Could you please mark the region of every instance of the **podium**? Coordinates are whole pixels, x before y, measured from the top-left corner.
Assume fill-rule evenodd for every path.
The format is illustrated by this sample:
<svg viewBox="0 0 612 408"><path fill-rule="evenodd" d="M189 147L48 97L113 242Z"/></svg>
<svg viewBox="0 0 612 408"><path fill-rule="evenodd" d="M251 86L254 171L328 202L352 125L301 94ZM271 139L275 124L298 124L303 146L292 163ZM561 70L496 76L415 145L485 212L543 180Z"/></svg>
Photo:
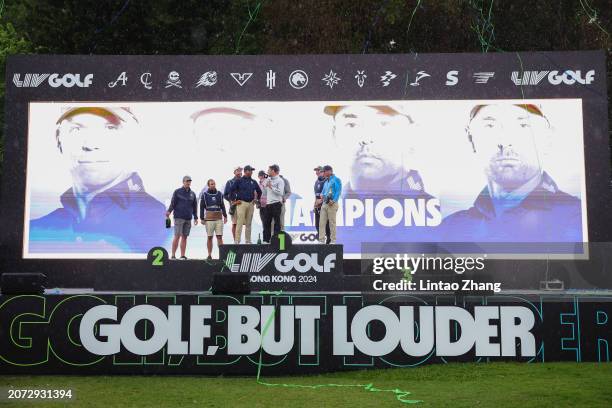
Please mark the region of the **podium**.
<svg viewBox="0 0 612 408"><path fill-rule="evenodd" d="M343 270L343 254L342 245L328 245L294 244L283 242L272 242L268 244L235 244L221 245L219 250L222 267L221 272L235 274L248 274L250 282L252 287L264 287L269 291L334 291L342 288Z"/></svg>

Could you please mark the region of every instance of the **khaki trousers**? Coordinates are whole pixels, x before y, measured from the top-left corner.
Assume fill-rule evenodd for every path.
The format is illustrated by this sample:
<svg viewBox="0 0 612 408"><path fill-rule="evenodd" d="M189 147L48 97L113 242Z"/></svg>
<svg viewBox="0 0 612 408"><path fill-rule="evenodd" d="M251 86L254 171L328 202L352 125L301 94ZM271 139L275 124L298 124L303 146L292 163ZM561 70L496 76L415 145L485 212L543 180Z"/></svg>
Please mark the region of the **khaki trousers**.
<svg viewBox="0 0 612 408"><path fill-rule="evenodd" d="M237 217L235 237L235 243L238 244L240 243L242 230L243 225L246 226L245 237L245 243L251 244L251 228L252 220L254 212L254 203L242 201L237 205L236 212Z"/></svg>
<svg viewBox="0 0 612 408"><path fill-rule="evenodd" d="M338 203L334 202L333 204L325 203L321 206L319 225L319 243L325 243L326 233L326 226L329 222L330 237L331 243L335 243L336 239L336 217L338 209Z"/></svg>

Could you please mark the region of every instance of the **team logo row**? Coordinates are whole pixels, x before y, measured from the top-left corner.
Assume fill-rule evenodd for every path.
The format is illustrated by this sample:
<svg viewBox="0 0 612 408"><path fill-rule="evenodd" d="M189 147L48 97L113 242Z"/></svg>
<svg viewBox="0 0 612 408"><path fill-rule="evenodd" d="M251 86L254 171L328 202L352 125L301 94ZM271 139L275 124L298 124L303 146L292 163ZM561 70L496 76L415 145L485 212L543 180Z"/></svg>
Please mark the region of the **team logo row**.
<svg viewBox="0 0 612 408"><path fill-rule="evenodd" d="M308 74L303 70L294 70L289 75L287 79L290 86L295 89L299 90L308 86L310 78ZM213 87L218 83L219 75L216 71L207 71L200 76L193 86L194 88L207 87ZM185 85L181 79L179 72L175 71L171 71L164 83L164 88L183 88ZM324 85L333 89L335 85L339 84L342 79L338 73L330 69L329 73L324 74L321 80ZM240 87L244 86L255 74L252 72L233 72L228 74ZM266 87L273 90L277 85L277 72L270 69L266 73ZM398 76L391 71L387 71L380 77L380 81L383 87L387 86ZM140 75L140 83L147 89L152 89L153 85L151 73L147 72ZM119 85L124 86L127 84L127 72L122 72L116 80L108 83L108 87L113 88ZM364 70L358 70L355 76L358 87L363 87L367 76ZM415 81L412 85L416 86L421 77L431 76L423 71L420 71Z"/></svg>
<svg viewBox="0 0 612 408"><path fill-rule="evenodd" d="M515 71L511 73L511 79L515 85L538 85L544 78L548 78L548 82L553 85L565 84L570 85L577 83L582 84L590 84L594 81L595 70L590 70L583 76L580 71ZM309 75L303 70L294 70L288 77L288 84L295 89L304 89L309 83ZM215 71L207 71L201 75L195 83L194 88L215 86L218 82L219 74ZM322 84L332 89L343 80L339 73L332 69L321 77ZM470 77L475 84L486 84L495 79L495 72L487 71L483 72L474 72ZM399 75L388 70L381 75L375 75L374 80L382 87L388 87ZM177 71L170 71L164 85L165 88L183 88L183 83ZM241 88L254 76L254 72L231 72L230 76ZM412 78L408 77L406 82L413 87L419 86L422 80L433 77L427 72L421 69ZM459 70L452 70L447 72L445 85L452 86L459 84ZM368 76L365 70L357 70L353 77L357 86L361 88L365 85ZM276 86L277 72L270 69L266 73L266 87L273 90ZM111 82L107 85L112 88L120 84L124 87L127 83L127 72L122 72L116 80ZM153 83L151 79L151 73L146 72L140 76L140 81L145 88L152 89ZM347 78L351 81L351 75Z"/></svg>
<svg viewBox="0 0 612 408"><path fill-rule="evenodd" d="M571 85L578 83L584 85L591 84L594 80L596 70L589 70L583 75L580 70L552 71L513 71L509 77L515 85L537 85L545 79L552 85L558 85L562 84ZM39 74L26 73L23 77L17 73L12 76L15 87L37 87L45 81L52 87L88 87L93 84L93 74L87 74L82 77L78 74L51 74L47 73ZM353 74L341 74L331 69L320 78L322 85L332 89L343 81L353 81L360 89L369 81L373 81L381 87L387 87L400 76L389 70L373 75L370 79L365 70L358 70ZM215 71L207 71L200 75L195 84L185 84L178 71L170 71L163 81L163 88L212 87L218 83L220 75ZM310 77L305 70L294 70L287 78L289 85L296 90L305 89L309 84ZM493 71L473 72L469 79L476 84L486 84L496 79L496 73ZM433 76L421 69L412 78L409 73L405 83L416 88ZM253 72L232 72L228 74L241 88L255 76ZM152 90L155 84L152 72L145 72L139 75L140 84L146 89ZM128 76L127 71L123 71L115 79L107 84L108 88L123 87L128 84ZM446 75L445 86L456 86L459 82L459 70L449 70ZM266 87L271 90L277 87L277 73L271 69L266 72Z"/></svg>

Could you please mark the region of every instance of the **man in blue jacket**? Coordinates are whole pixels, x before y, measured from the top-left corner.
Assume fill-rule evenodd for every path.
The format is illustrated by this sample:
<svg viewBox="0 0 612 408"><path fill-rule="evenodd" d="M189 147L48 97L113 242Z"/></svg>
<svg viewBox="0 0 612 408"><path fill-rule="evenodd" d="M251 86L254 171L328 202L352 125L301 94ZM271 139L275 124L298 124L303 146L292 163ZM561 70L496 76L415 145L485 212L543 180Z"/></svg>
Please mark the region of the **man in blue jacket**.
<svg viewBox="0 0 612 408"><path fill-rule="evenodd" d="M321 198L317 199L321 206L319 232L319 242L323 244L326 242L326 230L325 226L329 223L329 244L336 244L336 219L338 208L338 201L340 197L342 188L341 180L333 174L333 168L329 165L325 165L323 168L326 180L321 193Z"/></svg>
<svg viewBox="0 0 612 408"><path fill-rule="evenodd" d="M230 200L236 202L236 213L237 217L235 237L235 243L239 244L241 239L242 231L242 227L245 226L245 244L251 244L251 226L254 210L255 202L259 200L262 194L262 190L259 186L259 183L252 178L252 173L255 169L249 165L244 167L244 175L233 183L230 188Z"/></svg>
<svg viewBox="0 0 612 408"><path fill-rule="evenodd" d="M191 227L191 219L194 218L194 225L198 225L197 204L197 199L196 195L190 188L192 180L190 176L183 176L183 186L174 191L169 208L166 213L166 216L169 217L171 213L174 213L174 224L175 222L174 238L172 244L172 254L171 259L176 259L176 251L180 241L180 249L181 255L180 259L185 260L187 259L185 255L187 239L189 235Z"/></svg>
<svg viewBox="0 0 612 408"><path fill-rule="evenodd" d="M318 166L314 168L315 174L317 178L314 185L315 205L314 203L315 227L316 232L318 240L319 227L320 223L320 215L322 200L318 201L321 197L323 186L326 180L324 174L323 166ZM329 243L330 232L329 227L329 223L327 223L325 228L328 239L326 243Z"/></svg>

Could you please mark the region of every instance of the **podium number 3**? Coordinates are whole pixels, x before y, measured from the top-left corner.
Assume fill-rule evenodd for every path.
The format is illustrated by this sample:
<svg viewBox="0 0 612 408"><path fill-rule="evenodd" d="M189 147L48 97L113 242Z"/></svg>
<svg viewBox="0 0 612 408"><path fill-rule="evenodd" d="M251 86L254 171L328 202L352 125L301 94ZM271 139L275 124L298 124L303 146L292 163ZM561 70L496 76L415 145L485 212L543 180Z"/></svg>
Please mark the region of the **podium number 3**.
<svg viewBox="0 0 612 408"><path fill-rule="evenodd" d="M163 266L163 251L160 249L155 249L152 254L154 258L153 257L152 265L155 266Z"/></svg>

